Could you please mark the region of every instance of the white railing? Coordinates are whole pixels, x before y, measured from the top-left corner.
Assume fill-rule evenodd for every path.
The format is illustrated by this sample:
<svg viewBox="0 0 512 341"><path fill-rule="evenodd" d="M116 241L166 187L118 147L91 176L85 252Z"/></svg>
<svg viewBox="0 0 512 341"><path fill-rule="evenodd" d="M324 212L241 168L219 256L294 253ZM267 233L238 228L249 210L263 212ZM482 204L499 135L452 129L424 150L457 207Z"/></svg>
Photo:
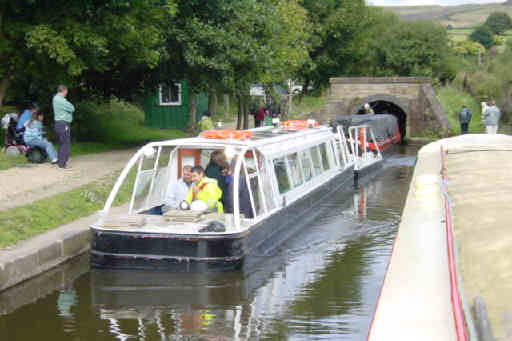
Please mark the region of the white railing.
<svg viewBox="0 0 512 341"><path fill-rule="evenodd" d="M349 138L355 170L360 170L382 160L382 155L372 130L369 126L353 126L349 128ZM372 149L369 148L369 141L373 144L374 148Z"/></svg>

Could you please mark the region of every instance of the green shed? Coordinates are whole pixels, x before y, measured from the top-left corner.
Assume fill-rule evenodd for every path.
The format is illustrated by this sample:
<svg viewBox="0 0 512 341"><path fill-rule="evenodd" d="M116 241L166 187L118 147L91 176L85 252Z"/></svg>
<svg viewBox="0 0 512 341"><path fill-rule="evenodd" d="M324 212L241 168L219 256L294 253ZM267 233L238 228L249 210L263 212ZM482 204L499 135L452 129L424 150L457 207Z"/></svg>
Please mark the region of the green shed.
<svg viewBox="0 0 512 341"><path fill-rule="evenodd" d="M189 118L188 91L189 89L185 80L171 85L162 85L156 92L151 94L146 97L144 103L145 121L145 125L149 127L168 129L168 128L183 129L187 126ZM198 122L201 118L202 114L208 109L208 96L204 93L196 95L197 107L197 111L196 118Z"/></svg>

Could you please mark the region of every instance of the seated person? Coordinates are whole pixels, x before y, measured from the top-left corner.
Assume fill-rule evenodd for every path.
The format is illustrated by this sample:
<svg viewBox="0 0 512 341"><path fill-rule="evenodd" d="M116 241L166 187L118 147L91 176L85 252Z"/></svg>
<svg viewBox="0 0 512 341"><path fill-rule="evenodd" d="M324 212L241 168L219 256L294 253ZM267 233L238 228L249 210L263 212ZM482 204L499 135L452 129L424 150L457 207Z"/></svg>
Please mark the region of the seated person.
<svg viewBox="0 0 512 341"><path fill-rule="evenodd" d="M33 114L39 111L39 108L37 104L33 103L28 108L23 111L18 120L16 127L16 132L20 132L24 130L26 122L27 122L32 118Z"/></svg>
<svg viewBox="0 0 512 341"><path fill-rule="evenodd" d="M202 201L208 209L212 209L217 208L217 213L223 213L223 206L220 200L222 192L218 185L216 180L206 177L204 169L200 166L196 166L191 169L191 176L194 183L188 193L184 201L179 207L184 208L191 207L191 204L195 201Z"/></svg>
<svg viewBox="0 0 512 341"><path fill-rule="evenodd" d="M53 146L47 139L43 138L43 121L44 117L43 113L35 111L32 113L32 117L25 125L24 142L29 146L38 147L43 148L48 156L52 164L57 164L57 155Z"/></svg>
<svg viewBox="0 0 512 341"><path fill-rule="evenodd" d="M188 165L183 167L183 174L181 179L174 183L170 184L165 197L164 202L165 208L172 209L178 209L181 202L185 199L191 188L192 183L191 172L192 166Z"/></svg>
<svg viewBox="0 0 512 341"><path fill-rule="evenodd" d="M226 173L222 171L223 164L227 163L225 153L221 150L216 150L211 154L210 161L206 168L205 173L206 177L217 180L217 183L220 189L224 192L226 189L226 181L225 177Z"/></svg>
<svg viewBox="0 0 512 341"><path fill-rule="evenodd" d="M249 189L246 179L244 170L242 167L240 171L238 191L239 205L239 212L247 218L254 218L253 210L251 205ZM236 163L236 159L234 159L231 164L229 175L227 176L228 182L226 195L223 195L224 201L224 209L225 213L234 214L234 180L232 176Z"/></svg>

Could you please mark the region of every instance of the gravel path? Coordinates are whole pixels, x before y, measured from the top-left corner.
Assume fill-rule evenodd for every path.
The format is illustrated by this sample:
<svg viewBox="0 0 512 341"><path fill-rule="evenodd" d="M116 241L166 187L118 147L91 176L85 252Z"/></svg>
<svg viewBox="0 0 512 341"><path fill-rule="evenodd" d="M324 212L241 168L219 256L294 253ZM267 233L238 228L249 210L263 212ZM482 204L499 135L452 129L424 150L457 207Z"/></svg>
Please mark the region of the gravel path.
<svg viewBox="0 0 512 341"><path fill-rule="evenodd" d="M130 158L135 152L135 150L125 150L80 156L71 158L68 164L72 167L70 170L63 170L49 163L39 164L29 164L25 166L12 168L0 171L0 211L23 205L63 192L67 191L101 178L115 171L121 170Z"/></svg>

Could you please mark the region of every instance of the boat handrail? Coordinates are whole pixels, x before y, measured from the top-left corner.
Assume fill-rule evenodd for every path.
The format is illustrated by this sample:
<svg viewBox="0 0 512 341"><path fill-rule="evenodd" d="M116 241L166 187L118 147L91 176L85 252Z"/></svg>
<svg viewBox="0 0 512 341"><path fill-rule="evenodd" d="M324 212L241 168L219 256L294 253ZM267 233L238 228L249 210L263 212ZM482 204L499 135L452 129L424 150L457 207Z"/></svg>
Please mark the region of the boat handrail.
<svg viewBox="0 0 512 341"><path fill-rule="evenodd" d="M339 140L340 146L340 150L343 161L345 168L353 165L355 161L354 156L350 151L349 149L347 140L345 135L344 130L342 125L338 125L337 128L337 137Z"/></svg>
<svg viewBox="0 0 512 341"><path fill-rule="evenodd" d="M378 145L371 127L367 125L361 125L357 126L353 126L349 127L349 141L351 145L352 153L354 160L354 166L355 170L360 170L363 163L371 164L378 161L382 160L382 155ZM368 135L375 146L376 150L369 149Z"/></svg>

